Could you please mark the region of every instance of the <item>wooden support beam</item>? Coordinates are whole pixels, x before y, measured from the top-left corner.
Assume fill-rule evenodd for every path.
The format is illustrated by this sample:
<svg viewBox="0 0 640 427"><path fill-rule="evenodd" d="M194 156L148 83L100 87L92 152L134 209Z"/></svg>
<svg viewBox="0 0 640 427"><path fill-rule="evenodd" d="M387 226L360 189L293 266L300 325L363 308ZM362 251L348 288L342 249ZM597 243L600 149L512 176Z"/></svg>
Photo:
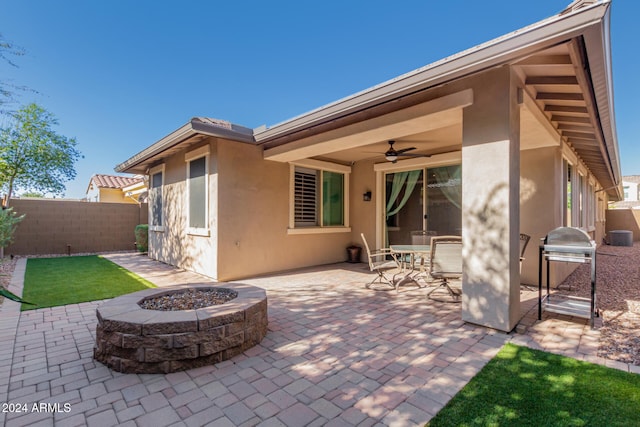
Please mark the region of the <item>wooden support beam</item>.
<svg viewBox="0 0 640 427"><path fill-rule="evenodd" d="M527 85L577 85L579 80L574 76L532 76L526 78L525 83Z"/></svg>
<svg viewBox="0 0 640 427"><path fill-rule="evenodd" d="M596 136L591 132L582 132L568 131L564 131L563 130L562 135L568 138L571 138L584 140L597 142Z"/></svg>
<svg viewBox="0 0 640 427"><path fill-rule="evenodd" d="M555 114L551 116L551 121L554 121L560 123L576 123L591 124L590 118L586 117L571 116L555 115Z"/></svg>
<svg viewBox="0 0 640 427"><path fill-rule="evenodd" d="M569 138L569 142L574 146L574 148L582 150L586 152L591 152L595 154L599 154L599 148L596 143L589 143L579 142L578 140L570 139Z"/></svg>
<svg viewBox="0 0 640 427"><path fill-rule="evenodd" d="M545 105L544 111L548 112L552 112L575 113L579 113L588 114L587 108L582 106L573 106L553 105Z"/></svg>
<svg viewBox="0 0 640 427"><path fill-rule="evenodd" d="M570 55L537 55L525 59L517 63L516 65L527 66L539 66L562 65L570 65L572 64Z"/></svg>
<svg viewBox="0 0 640 427"><path fill-rule="evenodd" d="M536 96L536 100L554 100L577 101L582 101L585 99L581 93L573 93L551 92L539 92Z"/></svg>
<svg viewBox="0 0 640 427"><path fill-rule="evenodd" d="M563 123L559 123L557 127L559 130L568 131L583 132L587 133L594 134L594 129L590 124L580 125Z"/></svg>

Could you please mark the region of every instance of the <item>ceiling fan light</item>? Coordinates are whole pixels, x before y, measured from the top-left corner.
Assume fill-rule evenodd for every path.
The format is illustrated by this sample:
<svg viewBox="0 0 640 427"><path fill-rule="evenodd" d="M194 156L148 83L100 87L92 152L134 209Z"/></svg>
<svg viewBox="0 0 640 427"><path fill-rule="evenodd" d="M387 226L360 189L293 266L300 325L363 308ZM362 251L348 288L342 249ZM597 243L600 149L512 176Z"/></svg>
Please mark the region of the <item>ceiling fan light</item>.
<svg viewBox="0 0 640 427"><path fill-rule="evenodd" d="M387 154L385 157L387 161L389 161L393 162L397 161L398 157L397 155L393 154Z"/></svg>

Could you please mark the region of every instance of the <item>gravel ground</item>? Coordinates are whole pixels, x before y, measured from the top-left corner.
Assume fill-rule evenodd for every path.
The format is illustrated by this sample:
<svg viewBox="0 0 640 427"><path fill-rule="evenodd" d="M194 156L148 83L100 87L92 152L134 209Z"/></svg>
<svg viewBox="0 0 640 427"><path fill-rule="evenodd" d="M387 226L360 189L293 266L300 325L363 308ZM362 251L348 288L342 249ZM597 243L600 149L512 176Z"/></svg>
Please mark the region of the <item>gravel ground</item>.
<svg viewBox="0 0 640 427"><path fill-rule="evenodd" d="M11 280L11 278L18 258L11 258L7 257L0 260L0 287L7 289L9 285ZM0 304L2 304L4 298L0 296Z"/></svg>
<svg viewBox="0 0 640 427"><path fill-rule="evenodd" d="M157 297L148 298L138 304L144 309L166 311L190 310L202 308L210 306L223 304L237 297L237 292L227 289L189 289L187 290Z"/></svg>
<svg viewBox="0 0 640 427"><path fill-rule="evenodd" d="M598 355L602 357L636 365L640 365L640 242L636 242L633 247L607 246L598 247L596 258L596 301L602 320L601 334ZM590 297L590 266L586 264L581 266L564 281L557 292L584 297Z"/></svg>

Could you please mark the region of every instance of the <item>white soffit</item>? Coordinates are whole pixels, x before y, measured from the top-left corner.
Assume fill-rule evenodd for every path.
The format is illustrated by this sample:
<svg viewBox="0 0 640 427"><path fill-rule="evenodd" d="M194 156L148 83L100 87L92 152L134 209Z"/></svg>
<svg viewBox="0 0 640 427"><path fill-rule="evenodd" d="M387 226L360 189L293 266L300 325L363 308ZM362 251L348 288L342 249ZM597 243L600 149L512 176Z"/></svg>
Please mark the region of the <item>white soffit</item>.
<svg viewBox="0 0 640 427"><path fill-rule="evenodd" d="M462 108L471 105L473 101L473 92L470 88L462 91L435 99L418 105L393 112L371 119L346 126L320 134L297 140L290 143L265 150L264 159L287 162L324 155L337 151L364 146L379 141L436 129L453 125L462 121Z"/></svg>
<svg viewBox="0 0 640 427"><path fill-rule="evenodd" d="M549 121L547 116L541 111L539 107L526 90L523 94L523 101L520 112L520 149L525 150L539 148L549 146L559 146L561 137L557 130Z"/></svg>

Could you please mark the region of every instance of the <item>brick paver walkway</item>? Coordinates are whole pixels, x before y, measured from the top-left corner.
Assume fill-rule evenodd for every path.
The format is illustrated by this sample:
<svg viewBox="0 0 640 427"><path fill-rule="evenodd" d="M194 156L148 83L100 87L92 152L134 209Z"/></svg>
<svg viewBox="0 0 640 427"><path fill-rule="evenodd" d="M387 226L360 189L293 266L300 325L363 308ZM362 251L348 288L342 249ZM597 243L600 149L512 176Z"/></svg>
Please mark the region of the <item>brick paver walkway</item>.
<svg viewBox="0 0 640 427"><path fill-rule="evenodd" d="M596 359L598 333L571 319L547 319L530 326L525 334L503 334L460 321L460 305L427 301L424 290L407 286L398 293L363 289L371 277L362 264L341 264L243 281L267 289L269 308L269 332L261 344L226 362L188 371L164 375L119 374L92 359L96 323L95 310L100 301L19 313L16 304L4 303L0 308L0 401L12 406L0 416L7 426L168 426L322 426L423 425L489 361L507 340L629 370L628 366ZM133 254L113 254L108 257L160 285L206 279ZM20 259L14 291L19 291L25 262Z"/></svg>

